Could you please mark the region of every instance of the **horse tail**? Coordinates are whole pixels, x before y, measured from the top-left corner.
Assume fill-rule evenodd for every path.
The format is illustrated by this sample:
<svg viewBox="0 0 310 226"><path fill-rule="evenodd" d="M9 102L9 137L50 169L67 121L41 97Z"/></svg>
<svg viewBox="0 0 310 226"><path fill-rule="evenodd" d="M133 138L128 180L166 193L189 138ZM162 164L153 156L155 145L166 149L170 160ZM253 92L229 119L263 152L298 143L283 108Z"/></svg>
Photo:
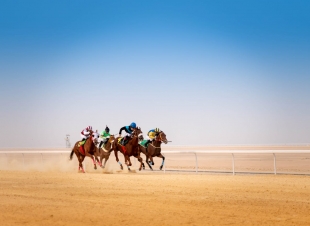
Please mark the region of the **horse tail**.
<svg viewBox="0 0 310 226"><path fill-rule="evenodd" d="M72 160L74 152L74 149L72 149L70 156L70 160Z"/></svg>

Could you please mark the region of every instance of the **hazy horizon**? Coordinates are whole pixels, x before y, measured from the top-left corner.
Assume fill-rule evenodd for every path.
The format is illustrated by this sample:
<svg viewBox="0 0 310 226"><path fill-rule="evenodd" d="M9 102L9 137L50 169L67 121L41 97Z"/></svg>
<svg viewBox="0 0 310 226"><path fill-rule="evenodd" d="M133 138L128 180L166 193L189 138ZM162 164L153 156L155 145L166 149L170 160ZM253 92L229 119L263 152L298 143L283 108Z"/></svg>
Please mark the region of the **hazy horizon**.
<svg viewBox="0 0 310 226"><path fill-rule="evenodd" d="M230 1L226 0L214 1L62 1L51 1L5 1L0 9L0 105L1 147L65 147L65 135L70 134L71 143L80 140L80 131L89 125L101 132L107 124L113 134L117 134L120 128L135 121L144 133L157 126L165 132L172 145L265 145L310 144L310 41L310 1Z"/></svg>

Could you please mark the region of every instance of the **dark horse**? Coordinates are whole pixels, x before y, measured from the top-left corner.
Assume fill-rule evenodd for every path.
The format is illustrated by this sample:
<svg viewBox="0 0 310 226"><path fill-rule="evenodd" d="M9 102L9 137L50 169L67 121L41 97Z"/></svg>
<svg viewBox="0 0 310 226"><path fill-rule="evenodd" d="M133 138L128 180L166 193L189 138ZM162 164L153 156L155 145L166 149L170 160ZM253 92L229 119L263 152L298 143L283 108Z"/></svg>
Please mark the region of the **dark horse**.
<svg viewBox="0 0 310 226"><path fill-rule="evenodd" d="M151 170L153 170L151 166L152 165L154 165L153 157L159 157L163 159L160 168L161 171L162 169L164 164L165 158L161 153L161 144L163 141L166 145L168 142L168 141L164 132L162 130L151 143L145 148L144 146L140 145L140 149L143 154L145 154L146 158L146 162ZM149 160L150 158L150 162Z"/></svg>
<svg viewBox="0 0 310 226"><path fill-rule="evenodd" d="M139 170L146 168L145 167L143 161L143 160L140 156L140 146L138 143L139 137L142 133L141 129L139 127L135 129L134 130L131 137L131 138L125 146L120 145L118 141L115 141L113 144L113 149L115 154L116 160L119 164L122 170L123 170L123 168L122 164L119 160L118 155L118 151L119 151L124 155L125 163L127 166L128 170L130 170L130 166L132 165L130 160L130 156L132 156L136 157L141 164Z"/></svg>
<svg viewBox="0 0 310 226"><path fill-rule="evenodd" d="M115 139L114 135L110 135L110 137L105 145L101 148L97 148L96 156L98 157L99 155L100 159L101 167L104 168L105 168L106 163L109 158L111 153L113 150L112 146L115 141ZM102 160L105 159L104 165L102 167Z"/></svg>
<svg viewBox="0 0 310 226"><path fill-rule="evenodd" d="M80 152L80 148L78 145L80 141L77 141L74 146L71 152L70 156L70 160L72 160L73 156L74 152L75 153L79 162L79 170L82 170L83 173L85 173L82 163L83 162L85 157L87 156L91 158L93 160L94 168L95 169L97 169L96 164L94 157L96 151L96 147L95 145L97 142L97 138L93 133L93 131L90 132L90 137L88 138L87 139L84 145L84 148L85 154L83 154ZM98 159L95 155L96 161L97 159L98 164L100 164Z"/></svg>

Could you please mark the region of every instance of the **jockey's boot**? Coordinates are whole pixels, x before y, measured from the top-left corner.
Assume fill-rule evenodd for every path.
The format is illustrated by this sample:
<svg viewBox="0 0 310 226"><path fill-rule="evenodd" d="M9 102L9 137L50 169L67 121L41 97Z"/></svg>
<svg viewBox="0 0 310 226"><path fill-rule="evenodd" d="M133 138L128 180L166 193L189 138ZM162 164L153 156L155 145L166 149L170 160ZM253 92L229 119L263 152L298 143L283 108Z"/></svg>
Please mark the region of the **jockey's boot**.
<svg viewBox="0 0 310 226"><path fill-rule="evenodd" d="M101 141L99 145L99 147L100 149L103 143L103 141Z"/></svg>
<svg viewBox="0 0 310 226"><path fill-rule="evenodd" d="M122 145L125 146L125 141L126 143L127 136L125 136L122 141Z"/></svg>

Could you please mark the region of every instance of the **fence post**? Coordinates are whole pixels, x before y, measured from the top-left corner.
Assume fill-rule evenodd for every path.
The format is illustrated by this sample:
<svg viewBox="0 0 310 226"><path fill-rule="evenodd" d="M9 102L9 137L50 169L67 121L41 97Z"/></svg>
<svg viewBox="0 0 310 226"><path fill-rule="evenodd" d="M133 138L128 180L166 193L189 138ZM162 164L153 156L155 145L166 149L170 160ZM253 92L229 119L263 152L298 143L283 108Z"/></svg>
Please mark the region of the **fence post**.
<svg viewBox="0 0 310 226"><path fill-rule="evenodd" d="M274 174L276 175L277 174L276 165L276 158L275 153L273 153L274 161Z"/></svg>
<svg viewBox="0 0 310 226"><path fill-rule="evenodd" d="M41 155L41 160L43 164L43 155L44 154L40 153Z"/></svg>
<svg viewBox="0 0 310 226"><path fill-rule="evenodd" d="M194 153L195 154L196 166L196 173L198 173L198 166L197 155L198 154Z"/></svg>
<svg viewBox="0 0 310 226"><path fill-rule="evenodd" d="M232 165L233 171L233 175L235 175L235 166L234 155L232 152Z"/></svg>

